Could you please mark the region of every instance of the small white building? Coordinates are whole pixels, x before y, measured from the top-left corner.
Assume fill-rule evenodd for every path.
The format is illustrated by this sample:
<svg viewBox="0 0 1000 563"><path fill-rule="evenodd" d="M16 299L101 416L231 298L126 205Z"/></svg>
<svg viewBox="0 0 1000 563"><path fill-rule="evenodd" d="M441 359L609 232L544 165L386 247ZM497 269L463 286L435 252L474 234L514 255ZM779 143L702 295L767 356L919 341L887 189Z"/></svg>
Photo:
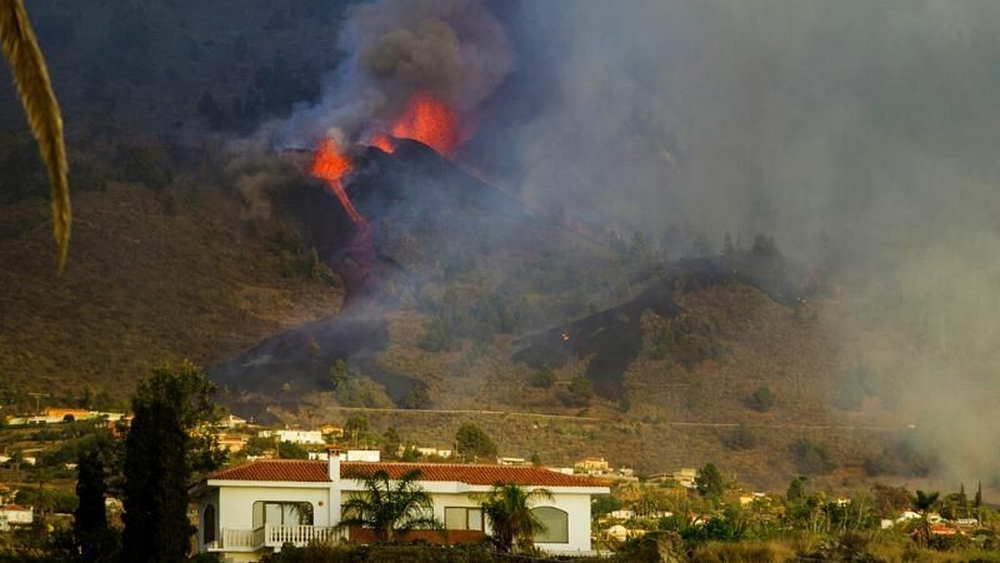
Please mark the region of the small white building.
<svg viewBox="0 0 1000 563"><path fill-rule="evenodd" d="M224 429L235 429L244 427L248 424L246 420L233 414L229 414L219 420L216 424L217 427Z"/></svg>
<svg viewBox="0 0 1000 563"><path fill-rule="evenodd" d="M29 525L33 523L33 507L24 507L16 505L5 505L0 507L0 522L5 522L8 527L15 526Z"/></svg>
<svg viewBox="0 0 1000 563"><path fill-rule="evenodd" d="M317 430L261 430L257 435L262 438L273 438L280 442L289 442L306 445L325 445L326 443L321 432Z"/></svg>
<svg viewBox="0 0 1000 563"><path fill-rule="evenodd" d="M365 489L360 478L383 469L395 480L414 469L421 470L422 477L418 484L432 495L434 516L444 523L447 530L447 541L455 543L479 543L491 530L474 495L488 492L495 483L515 483L529 489L546 488L554 498L539 501L532 510L546 526L546 531L535 538L536 546L545 552L583 555L591 552L591 495L610 493L609 487L602 481L582 476L566 475L534 467L483 465L340 462L340 455L331 455L327 462L307 460L262 460L224 469L208 478L201 493L198 511L198 546L200 552L219 553L226 561L257 561L266 553L287 544L304 545L311 542L352 541L364 543L373 539L372 530L360 529L338 530L344 500Z"/></svg>
<svg viewBox="0 0 1000 563"><path fill-rule="evenodd" d="M340 461L345 462L380 462L381 450L348 450L339 452ZM308 452L308 459L326 461L329 459L329 452Z"/></svg>

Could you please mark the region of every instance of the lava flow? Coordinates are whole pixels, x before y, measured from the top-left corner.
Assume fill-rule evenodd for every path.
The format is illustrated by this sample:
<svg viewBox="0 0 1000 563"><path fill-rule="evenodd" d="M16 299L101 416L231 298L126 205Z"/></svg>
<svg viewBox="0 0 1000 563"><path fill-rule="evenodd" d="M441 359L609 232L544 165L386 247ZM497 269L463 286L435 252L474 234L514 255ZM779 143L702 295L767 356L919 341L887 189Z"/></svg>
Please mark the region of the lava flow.
<svg viewBox="0 0 1000 563"><path fill-rule="evenodd" d="M457 117L454 111L443 102L425 91L421 91L414 94L405 112L391 127L391 135L397 138L406 138L419 141L431 147L441 154L447 156L452 154L459 144ZM394 147L391 140L385 135L378 134L372 140L372 144L387 152L393 152Z"/></svg>
<svg viewBox="0 0 1000 563"><path fill-rule="evenodd" d="M333 140L327 139L321 142L315 153L311 173L315 176L326 180L352 222L361 230L367 230L368 226L367 222L354 206L344 188L340 178L352 170L352 163L346 155L338 152L337 147Z"/></svg>

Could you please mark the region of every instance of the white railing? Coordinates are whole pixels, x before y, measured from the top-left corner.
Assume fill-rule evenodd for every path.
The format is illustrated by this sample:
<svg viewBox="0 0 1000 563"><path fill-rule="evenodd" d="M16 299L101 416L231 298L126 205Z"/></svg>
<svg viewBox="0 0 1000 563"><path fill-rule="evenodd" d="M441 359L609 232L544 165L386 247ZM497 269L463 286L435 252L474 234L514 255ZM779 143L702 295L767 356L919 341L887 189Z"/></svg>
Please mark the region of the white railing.
<svg viewBox="0 0 1000 563"><path fill-rule="evenodd" d="M286 544L298 546L304 546L311 543L330 543L347 539L347 531L328 527L320 527L305 525L294 525L286 526L269 524L252 530L223 528L219 539L210 543L205 547L209 551L242 551L251 552L266 547L279 549Z"/></svg>
<svg viewBox="0 0 1000 563"><path fill-rule="evenodd" d="M305 525L277 526L272 525L266 525L263 546L279 548L287 543L297 546L302 546L312 543L329 543L340 540L346 539L346 531L328 527L320 527Z"/></svg>
<svg viewBox="0 0 1000 563"><path fill-rule="evenodd" d="M253 551L260 547L261 544L257 537L257 530L248 530L223 528L218 539L206 545L207 551ZM264 538L261 534L260 539Z"/></svg>

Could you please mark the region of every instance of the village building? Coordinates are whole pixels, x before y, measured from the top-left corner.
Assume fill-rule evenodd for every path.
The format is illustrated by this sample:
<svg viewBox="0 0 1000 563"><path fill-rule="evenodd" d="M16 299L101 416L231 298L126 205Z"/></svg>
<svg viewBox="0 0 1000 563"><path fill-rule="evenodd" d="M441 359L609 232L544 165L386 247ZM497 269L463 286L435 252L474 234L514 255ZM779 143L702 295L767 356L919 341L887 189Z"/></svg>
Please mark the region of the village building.
<svg viewBox="0 0 1000 563"><path fill-rule="evenodd" d="M311 542L349 541L367 543L375 539L371 530L361 528L337 529L343 504L351 495L364 490L362 477L383 469L395 480L414 469L421 470L420 486L432 495L434 516L445 524L448 543L477 543L491 531L474 495L488 492L495 483L515 483L529 489L544 488L552 493L552 499L543 499L534 505L533 512L546 525L546 531L535 538L536 547L549 553L584 554L591 552L590 508L592 495L609 493L611 489L602 481L578 475L566 475L535 467L483 465L341 462L339 455L331 455L326 462L307 460L264 460L227 468L209 477L198 493L198 547L200 552L218 553L228 561L257 561L266 553L288 544L305 545ZM424 530L419 539L439 542L443 541L437 532Z"/></svg>
<svg viewBox="0 0 1000 563"><path fill-rule="evenodd" d="M247 420L233 414L229 414L216 422L216 426L223 429L235 429L247 427Z"/></svg>
<svg viewBox="0 0 1000 563"><path fill-rule="evenodd" d="M340 461L353 462L381 462L381 450L376 450L364 449L362 450L348 450L339 452ZM308 459L313 460L317 460L328 461L330 453L325 451L323 452L308 452Z"/></svg>
<svg viewBox="0 0 1000 563"><path fill-rule="evenodd" d="M305 445L325 445L326 441L319 430L291 430L286 429L282 430L261 430L257 435L262 438L273 438L279 442L288 442Z"/></svg>
<svg viewBox="0 0 1000 563"><path fill-rule="evenodd" d="M0 531L9 531L12 527L21 526L26 526L32 524L34 519L34 511L33 507L26 507L10 504L0 506Z"/></svg>
<svg viewBox="0 0 1000 563"><path fill-rule="evenodd" d="M588 457L575 463L574 468L581 472L591 474L598 474L608 472L610 469L610 465L604 458L594 457Z"/></svg>
<svg viewBox="0 0 1000 563"><path fill-rule="evenodd" d="M344 431L343 427L333 424L325 424L318 427L322 435L332 438L342 438L344 435Z"/></svg>

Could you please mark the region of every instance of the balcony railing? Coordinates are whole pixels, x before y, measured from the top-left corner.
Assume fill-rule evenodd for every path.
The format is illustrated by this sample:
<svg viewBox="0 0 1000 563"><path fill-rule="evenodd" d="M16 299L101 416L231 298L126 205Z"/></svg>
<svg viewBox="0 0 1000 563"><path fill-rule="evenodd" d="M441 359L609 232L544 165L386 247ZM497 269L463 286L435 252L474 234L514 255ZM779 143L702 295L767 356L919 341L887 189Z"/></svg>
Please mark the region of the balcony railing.
<svg viewBox="0 0 1000 563"><path fill-rule="evenodd" d="M340 530L330 527L322 527L306 525L276 525L267 524L252 530L223 528L219 539L209 543L206 547L207 551L252 552L266 547L278 550L285 545L305 546L311 543L332 543L347 539L347 530Z"/></svg>

